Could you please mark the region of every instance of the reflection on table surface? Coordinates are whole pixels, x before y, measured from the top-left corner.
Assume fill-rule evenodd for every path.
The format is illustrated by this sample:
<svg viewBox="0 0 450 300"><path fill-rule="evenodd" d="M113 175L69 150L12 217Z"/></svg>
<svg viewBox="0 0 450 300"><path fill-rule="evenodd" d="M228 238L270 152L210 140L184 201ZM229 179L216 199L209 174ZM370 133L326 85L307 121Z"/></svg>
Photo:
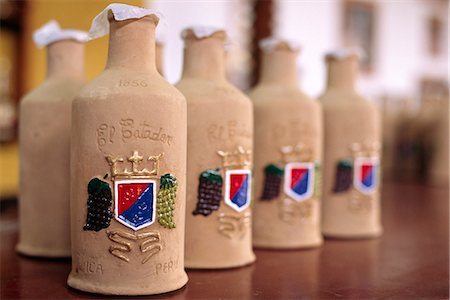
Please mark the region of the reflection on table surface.
<svg viewBox="0 0 450 300"><path fill-rule="evenodd" d="M188 285L181 290L158 296L156 298L247 299L252 298L269 299L314 298L312 299L348 298L448 298L449 277L448 238L448 189L397 183L385 183L383 187L383 216L384 234L380 239L347 241L339 240L326 240L323 247L315 249L282 251L268 250L256 250L257 262L252 265L236 269L217 271L188 270L189 280ZM15 202L3 202L1 209L1 299L19 298L28 299L105 298L104 296L82 293L67 287L66 281L70 268L70 260L51 260L26 258L16 254L14 248L17 241L17 208Z"/></svg>

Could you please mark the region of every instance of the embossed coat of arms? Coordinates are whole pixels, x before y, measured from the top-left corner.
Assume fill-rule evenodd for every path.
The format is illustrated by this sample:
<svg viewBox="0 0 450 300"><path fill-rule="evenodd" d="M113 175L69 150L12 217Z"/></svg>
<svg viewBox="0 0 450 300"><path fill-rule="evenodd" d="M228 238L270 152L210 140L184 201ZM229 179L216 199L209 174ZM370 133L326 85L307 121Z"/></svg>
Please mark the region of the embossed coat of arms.
<svg viewBox="0 0 450 300"><path fill-rule="evenodd" d="M248 231L250 224L250 211L243 212L251 205L251 182L252 178L251 169L251 150L246 150L242 147L238 147L236 150L227 152L223 151L218 151L218 155L222 158L222 168L210 169L203 171L199 177L199 182L196 209L191 213L195 216L201 215L205 217L209 216L220 207L222 201L236 213L220 213L218 217L219 221L219 232L223 235L229 238L242 238Z"/></svg>
<svg viewBox="0 0 450 300"><path fill-rule="evenodd" d="M141 232L141 230L151 225L156 221L164 228L170 229L175 228L174 218L177 187L177 181L174 175L167 173L159 177L159 162L163 154L145 157L139 155L138 151L134 151L131 156L124 158L120 156L107 155L105 158L110 167L110 173L102 177L93 177L88 184L88 196L86 222L83 229L97 232L108 228L113 219L132 231L122 230L106 231L107 236L114 244L109 248L109 252L122 260L129 261L128 253L132 251L131 242L138 242L140 251L149 255L141 262L144 263L152 256L161 250L159 232L153 231ZM141 167L146 162L152 168ZM119 168L127 163L131 168Z"/></svg>
<svg viewBox="0 0 450 300"><path fill-rule="evenodd" d="M377 190L379 185L379 167L380 163L379 156L379 143L354 143L349 146L351 153L351 157L342 159L337 162L335 180L333 191L335 193L343 193L350 192L348 199L349 207L352 211L371 210L370 196L374 194Z"/></svg>
<svg viewBox="0 0 450 300"><path fill-rule="evenodd" d="M312 207L309 199L318 198L320 191L321 175L319 162L313 161L311 149L300 144L293 146L284 146L280 148L281 158L281 162L274 162L265 166L264 171L263 191L260 200L263 201L271 201L278 200L279 206L279 210L278 214L280 219L288 223L293 223L295 219L309 220L312 215Z"/></svg>

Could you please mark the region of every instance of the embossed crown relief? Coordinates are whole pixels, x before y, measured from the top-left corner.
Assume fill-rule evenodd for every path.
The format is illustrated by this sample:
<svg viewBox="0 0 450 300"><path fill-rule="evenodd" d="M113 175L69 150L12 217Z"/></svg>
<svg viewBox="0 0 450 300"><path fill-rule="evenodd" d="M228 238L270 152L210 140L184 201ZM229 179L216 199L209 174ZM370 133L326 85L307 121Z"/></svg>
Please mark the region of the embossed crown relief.
<svg viewBox="0 0 450 300"><path fill-rule="evenodd" d="M267 165L264 170L264 178L263 189L260 201L277 201L279 210L278 217L283 221L292 225L297 220L304 222L311 222L313 213L313 205L312 201L317 198L320 190L321 178L320 165L318 162L314 162L312 149L301 144L293 146L284 146L280 148L281 159L281 163L271 163Z"/></svg>
<svg viewBox="0 0 450 300"><path fill-rule="evenodd" d="M336 168L335 183L332 191L337 194L342 193L348 193L347 204L349 210L354 213L369 212L373 209L373 195L377 192L379 184L380 161L379 157L380 147L380 142L367 141L363 143L351 143L348 148L350 153L349 157L340 159L337 163Z"/></svg>
<svg viewBox="0 0 450 300"><path fill-rule="evenodd" d="M249 231L251 224L251 214L247 209L251 201L251 167L252 155L251 150L247 150L240 146L235 149L230 151L217 151L222 161L222 167L220 168L206 170L200 174L196 208L192 213L195 216L201 215L206 217L212 214L219 209L222 201L230 208L229 212L220 212L218 215L219 227L218 229L220 234L230 239L242 239ZM225 187L223 183L225 176Z"/></svg>
<svg viewBox="0 0 450 300"><path fill-rule="evenodd" d="M99 176L92 178L88 184L88 194L86 224L84 226L84 230L94 231L98 232L104 229L107 237L113 243L108 249L111 254L119 259L127 262L138 257L131 252L139 251L142 255L139 256L142 264L146 263L153 256L162 250L160 231L156 230L152 231L145 229L157 221L161 227L167 229L175 229L174 215L177 186L177 180L174 175L167 173L160 177L160 162L164 154L142 156L136 149L129 156L115 155L105 155L105 165L109 165L111 171L103 177ZM108 231L112 218L122 226Z"/></svg>

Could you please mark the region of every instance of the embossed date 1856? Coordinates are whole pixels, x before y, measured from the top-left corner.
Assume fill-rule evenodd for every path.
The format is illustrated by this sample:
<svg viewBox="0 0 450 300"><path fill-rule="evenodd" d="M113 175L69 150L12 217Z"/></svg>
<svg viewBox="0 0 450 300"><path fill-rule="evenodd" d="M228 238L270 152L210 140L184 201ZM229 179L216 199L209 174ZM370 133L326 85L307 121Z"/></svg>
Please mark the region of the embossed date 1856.
<svg viewBox="0 0 450 300"><path fill-rule="evenodd" d="M119 80L119 87L148 87L148 81L144 79L131 80L127 79L123 79Z"/></svg>

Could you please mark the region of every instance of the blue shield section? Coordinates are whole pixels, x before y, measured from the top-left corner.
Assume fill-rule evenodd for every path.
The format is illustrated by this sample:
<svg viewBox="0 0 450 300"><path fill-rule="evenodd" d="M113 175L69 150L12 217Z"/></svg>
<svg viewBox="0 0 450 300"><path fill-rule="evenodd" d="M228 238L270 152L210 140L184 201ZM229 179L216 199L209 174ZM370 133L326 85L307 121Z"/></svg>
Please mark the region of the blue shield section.
<svg viewBox="0 0 450 300"><path fill-rule="evenodd" d="M231 202L235 204L240 208L244 206L247 202L248 201L247 197L248 193L248 187L249 175L246 174L245 177L238 190L233 197L232 196Z"/></svg>
<svg viewBox="0 0 450 300"><path fill-rule="evenodd" d="M299 179L298 178L297 182L291 182L293 185L292 190L298 195L303 195L307 193L308 192L309 178L310 177L309 170L307 169L302 169L299 171L303 171L303 173Z"/></svg>
<svg viewBox="0 0 450 300"><path fill-rule="evenodd" d="M379 159L376 157L360 157L355 159L354 176L354 185L356 189L362 193L367 194L373 193L377 189L378 183L378 179L377 175L379 167Z"/></svg>
<svg viewBox="0 0 450 300"><path fill-rule="evenodd" d="M286 164L285 169L285 174L284 191L288 196L297 201L303 201L309 199L313 195L314 185L314 163L310 162L295 162Z"/></svg>
<svg viewBox="0 0 450 300"><path fill-rule="evenodd" d="M138 230L154 223L155 219L155 207L156 203L155 198L156 181L152 180L121 180L115 182L115 218L124 225L134 230Z"/></svg>
<svg viewBox="0 0 450 300"><path fill-rule="evenodd" d="M251 200L250 196L251 194L251 171L247 169L243 169L239 170L230 170L226 171L225 190L226 188L225 197L225 203L232 208L238 212L245 210L250 204Z"/></svg>

